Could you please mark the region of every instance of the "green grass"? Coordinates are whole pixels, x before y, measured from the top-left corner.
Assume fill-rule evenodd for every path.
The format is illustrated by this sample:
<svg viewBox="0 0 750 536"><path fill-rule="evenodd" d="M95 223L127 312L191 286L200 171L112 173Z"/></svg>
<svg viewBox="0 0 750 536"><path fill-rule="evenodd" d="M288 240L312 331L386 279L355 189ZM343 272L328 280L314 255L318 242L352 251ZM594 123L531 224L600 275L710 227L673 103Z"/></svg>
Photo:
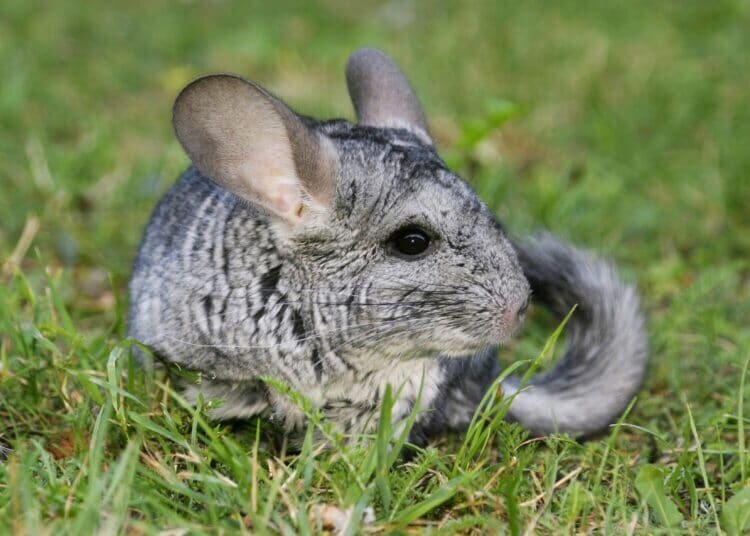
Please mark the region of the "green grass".
<svg viewBox="0 0 750 536"><path fill-rule="evenodd" d="M0 533L153 533L171 528L199 532L317 533L334 507L350 514L348 532L610 532L742 532L750 511L749 390L750 324L750 4L740 0L652 2L474 2L466 5L404 0L386 3L329 1L301 6L290 2L48 2L5 0L0 8L0 443L14 450L0 467ZM170 132L170 105L181 85L198 74L232 70L257 80L306 113L352 117L341 70L348 54L363 43L380 46L397 58L420 92L441 149L517 236L541 227L614 259L628 279L638 283L649 318L653 359L647 382L635 405L609 434L580 444L566 437L529 438L516 426L493 420L503 403L489 398L493 410L465 437L446 437L409 461L393 456L387 426L366 444L345 442L310 410L311 418L337 448L323 450L309 441L295 455L261 422L214 424L205 420L205 408L188 409L163 378L132 368L123 320L129 267L149 210L188 162ZM539 355L554 325L537 313L504 357L507 363Z"/></svg>

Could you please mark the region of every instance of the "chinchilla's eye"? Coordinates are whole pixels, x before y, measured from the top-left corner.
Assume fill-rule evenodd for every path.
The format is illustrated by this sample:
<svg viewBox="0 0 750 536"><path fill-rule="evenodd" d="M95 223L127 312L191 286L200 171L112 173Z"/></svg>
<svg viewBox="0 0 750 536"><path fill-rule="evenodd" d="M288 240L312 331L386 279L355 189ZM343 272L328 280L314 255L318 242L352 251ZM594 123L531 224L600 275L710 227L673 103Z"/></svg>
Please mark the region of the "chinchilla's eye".
<svg viewBox="0 0 750 536"><path fill-rule="evenodd" d="M415 226L407 226L393 233L389 239L390 246L394 252L400 256L408 258L415 258L421 256L427 250L431 243L431 239L427 232L420 228Z"/></svg>

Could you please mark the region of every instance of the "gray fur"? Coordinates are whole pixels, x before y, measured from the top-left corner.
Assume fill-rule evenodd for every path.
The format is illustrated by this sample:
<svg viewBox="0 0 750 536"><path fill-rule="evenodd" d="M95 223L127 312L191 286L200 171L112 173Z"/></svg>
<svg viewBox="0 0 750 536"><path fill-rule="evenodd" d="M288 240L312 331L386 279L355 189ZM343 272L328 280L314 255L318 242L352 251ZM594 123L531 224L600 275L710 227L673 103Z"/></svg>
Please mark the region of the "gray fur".
<svg viewBox="0 0 750 536"><path fill-rule="evenodd" d="M130 284L129 334L150 347L161 360L202 373L199 383L185 386L185 395L194 402L200 394L225 401L212 414L218 419L264 415L290 430L302 427L302 415L283 397L268 389L259 378L271 375L303 393L346 431L369 431L376 425L380 402L389 383L398 393L393 420L404 418L418 402L420 413L412 438L419 443L446 429L464 429L484 391L498 374L497 347L515 333L528 301L530 287L562 310L572 301L594 304L571 327L571 351L553 373L535 381L533 389L519 394L510 412L533 431L591 432L580 424L587 416L574 413L574 406L591 413L590 422L601 428L619 413L637 388L646 363L643 324L633 291L619 283L612 271L548 237L518 251L488 209L464 181L448 170L417 123L398 128L358 125L341 120L320 122L296 116L293 121L325 148L333 191L311 214L294 221L254 200L256 175L250 173L240 187L232 174L216 179L191 166L159 203L145 232ZM396 229L417 224L434 235L430 252L416 261L393 256L387 240ZM355 52L347 77L372 77L387 56ZM312 198L291 135L295 180L304 201ZM377 96L357 91L358 111ZM211 143L188 151L213 151ZM562 401L566 411L550 413ZM605 400L606 385L616 396ZM248 137L248 151L258 144ZM582 365L592 372L577 372ZM253 195L242 195L246 186ZM633 295L627 304L620 298Z"/></svg>

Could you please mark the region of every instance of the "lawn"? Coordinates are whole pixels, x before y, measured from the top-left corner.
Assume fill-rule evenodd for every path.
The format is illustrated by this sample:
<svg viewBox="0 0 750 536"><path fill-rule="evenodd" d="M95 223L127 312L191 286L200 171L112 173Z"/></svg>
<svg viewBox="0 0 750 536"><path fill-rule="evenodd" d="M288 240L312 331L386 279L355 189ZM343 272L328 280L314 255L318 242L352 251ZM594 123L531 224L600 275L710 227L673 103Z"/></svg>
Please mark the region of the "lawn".
<svg viewBox="0 0 750 536"><path fill-rule="evenodd" d="M750 3L740 0L665 2L475 2L462 4L401 0L386 2L173 2L121 1L104 3L3 0L0 13L0 452L11 449L0 465L0 534L170 533L315 533L347 524L345 532L518 533L739 533L750 528L750 377L750 88ZM205 408L189 409L162 375L142 372L128 359L132 343L125 338L126 284L135 250L151 209L188 162L171 132L170 105L182 85L199 74L229 70L257 80L306 114L352 118L342 68L349 53L364 44L380 46L400 62L420 94L443 156L468 179L516 237L542 227L616 261L626 279L638 284L649 320L652 362L645 386L627 415L608 433L581 443L567 437L534 438L507 422L478 423L469 437L447 437L409 459L395 456L384 424L378 437L347 443L310 409L311 421L338 447L326 450L308 442L295 454L262 422L218 424L207 421ZM556 324L534 310L518 340L500 354L505 363L538 357Z"/></svg>

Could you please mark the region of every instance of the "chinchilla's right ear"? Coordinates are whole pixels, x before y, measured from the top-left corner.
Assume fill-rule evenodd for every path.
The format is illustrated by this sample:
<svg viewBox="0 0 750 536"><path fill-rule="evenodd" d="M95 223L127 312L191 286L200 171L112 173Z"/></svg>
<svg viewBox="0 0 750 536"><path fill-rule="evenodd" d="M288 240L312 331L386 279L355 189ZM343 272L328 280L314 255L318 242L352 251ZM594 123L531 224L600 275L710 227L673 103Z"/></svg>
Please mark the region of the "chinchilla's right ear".
<svg viewBox="0 0 750 536"><path fill-rule="evenodd" d="M183 89L175 102L173 110L173 124L177 137L190 158L200 171L223 187L242 198L262 207L290 225L302 224L312 214L326 210L330 205L335 187L335 170L337 159L330 141L308 128L297 115L279 100L255 84L234 75L212 75L195 80Z"/></svg>
<svg viewBox="0 0 750 536"><path fill-rule="evenodd" d="M386 128L404 128L411 131L428 144L432 144L424 113L419 100L404 74L395 62L386 54L378 49L365 47L357 50L348 59L345 73L349 91L358 119L358 124Z"/></svg>

